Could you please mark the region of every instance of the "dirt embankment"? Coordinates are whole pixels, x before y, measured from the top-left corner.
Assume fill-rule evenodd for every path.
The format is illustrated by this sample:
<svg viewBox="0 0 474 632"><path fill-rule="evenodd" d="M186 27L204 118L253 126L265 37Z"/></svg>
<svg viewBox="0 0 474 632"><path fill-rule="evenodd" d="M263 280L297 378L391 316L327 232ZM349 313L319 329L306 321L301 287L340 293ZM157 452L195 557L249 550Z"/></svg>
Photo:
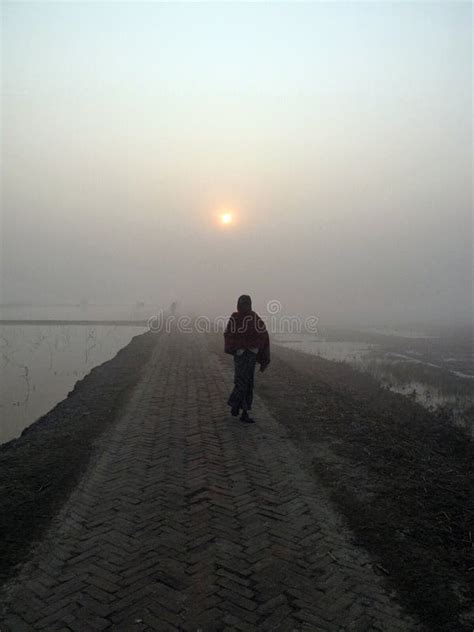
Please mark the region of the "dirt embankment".
<svg viewBox="0 0 474 632"><path fill-rule="evenodd" d="M155 334L148 333L137 336L112 359L93 369L90 373L77 383L66 399L24 431L20 438L0 446L0 539L2 550L0 558L0 584L12 574L15 566L26 557L32 544L38 540L79 479L86 466L93 451L94 443L111 422L115 419L133 387L137 382L158 338Z"/></svg>
<svg viewBox="0 0 474 632"><path fill-rule="evenodd" d="M377 561L377 570L385 575L401 597L404 606L423 620L430 631L457 632L474 629L474 446L461 431L453 427L443 418L427 411L408 399L380 387L376 381L344 364L329 361L281 347L274 347L272 364L266 373L257 380L257 390L276 417L287 427L294 442L311 456L316 476L328 487L337 506L354 532L357 543L369 550Z"/></svg>

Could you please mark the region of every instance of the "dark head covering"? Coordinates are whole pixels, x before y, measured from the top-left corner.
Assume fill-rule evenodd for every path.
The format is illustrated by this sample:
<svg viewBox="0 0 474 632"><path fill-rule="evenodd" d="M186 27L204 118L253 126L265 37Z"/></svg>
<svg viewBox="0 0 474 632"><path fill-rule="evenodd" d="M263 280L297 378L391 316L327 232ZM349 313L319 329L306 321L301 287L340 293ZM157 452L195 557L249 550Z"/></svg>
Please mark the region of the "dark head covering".
<svg viewBox="0 0 474 632"><path fill-rule="evenodd" d="M237 304L237 308L238 312L243 313L250 312L252 309L252 304L251 297L248 295L241 295L238 300Z"/></svg>

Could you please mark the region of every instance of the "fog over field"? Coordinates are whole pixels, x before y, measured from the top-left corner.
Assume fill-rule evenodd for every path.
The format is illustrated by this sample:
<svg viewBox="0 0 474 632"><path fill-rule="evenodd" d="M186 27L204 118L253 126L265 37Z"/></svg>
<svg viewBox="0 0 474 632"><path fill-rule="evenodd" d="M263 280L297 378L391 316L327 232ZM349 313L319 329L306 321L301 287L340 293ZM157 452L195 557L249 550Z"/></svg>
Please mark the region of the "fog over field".
<svg viewBox="0 0 474 632"><path fill-rule="evenodd" d="M10 2L2 5L2 302L65 303L86 299L92 303L155 303L165 306L174 300L201 313L228 314L240 293L250 293L260 311L270 299L278 299L287 313L317 314L323 322L437 322L452 326L469 322L472 315L472 123L471 4L466 2L253 4L95 3Z"/></svg>

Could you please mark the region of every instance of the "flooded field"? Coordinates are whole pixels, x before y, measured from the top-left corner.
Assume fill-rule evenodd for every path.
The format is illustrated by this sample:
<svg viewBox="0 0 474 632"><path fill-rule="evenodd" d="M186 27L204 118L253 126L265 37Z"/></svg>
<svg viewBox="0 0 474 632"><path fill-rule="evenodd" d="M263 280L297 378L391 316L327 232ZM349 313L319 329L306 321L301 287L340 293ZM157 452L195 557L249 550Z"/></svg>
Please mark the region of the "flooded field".
<svg viewBox="0 0 474 632"><path fill-rule="evenodd" d="M42 321L46 320L85 321L127 321L132 320L145 321L158 310L158 306L139 302L129 305L110 304L100 305L85 302L78 304L48 305L30 305L26 304L8 305L0 305L0 320L15 320Z"/></svg>
<svg viewBox="0 0 474 632"><path fill-rule="evenodd" d="M93 367L110 359L136 335L142 332L144 328L132 326L78 325L53 326L49 325L0 325L0 444L18 436L22 430L48 411L58 402L65 398L76 382L89 372Z"/></svg>
<svg viewBox="0 0 474 632"><path fill-rule="evenodd" d="M474 434L474 367L471 338L469 332L460 332L452 336L437 336L420 332L397 330L339 330L327 328L319 332L318 336L300 335L280 335L275 337L275 342L294 349L317 355L329 360L346 362L360 370L370 373L385 387L411 398L431 410L442 410L452 422L465 428L470 435Z"/></svg>

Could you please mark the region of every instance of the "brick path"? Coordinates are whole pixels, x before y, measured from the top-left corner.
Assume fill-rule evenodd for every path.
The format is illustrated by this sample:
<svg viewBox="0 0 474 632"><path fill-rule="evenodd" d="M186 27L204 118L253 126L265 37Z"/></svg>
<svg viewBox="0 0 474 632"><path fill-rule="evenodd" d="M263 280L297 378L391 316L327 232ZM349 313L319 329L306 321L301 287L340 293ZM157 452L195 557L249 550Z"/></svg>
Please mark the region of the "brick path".
<svg viewBox="0 0 474 632"><path fill-rule="evenodd" d="M227 357L221 362L198 336L162 336L143 378L113 429L102 439L98 456L29 562L0 598L3 608L1 632L31 630L201 631L233 630L274 631L404 631L420 629L389 597L382 578L375 574L367 554L351 545L350 535L312 474L306 474L299 454L257 396L254 409L258 423L251 427L229 417L225 402L232 381Z"/></svg>

